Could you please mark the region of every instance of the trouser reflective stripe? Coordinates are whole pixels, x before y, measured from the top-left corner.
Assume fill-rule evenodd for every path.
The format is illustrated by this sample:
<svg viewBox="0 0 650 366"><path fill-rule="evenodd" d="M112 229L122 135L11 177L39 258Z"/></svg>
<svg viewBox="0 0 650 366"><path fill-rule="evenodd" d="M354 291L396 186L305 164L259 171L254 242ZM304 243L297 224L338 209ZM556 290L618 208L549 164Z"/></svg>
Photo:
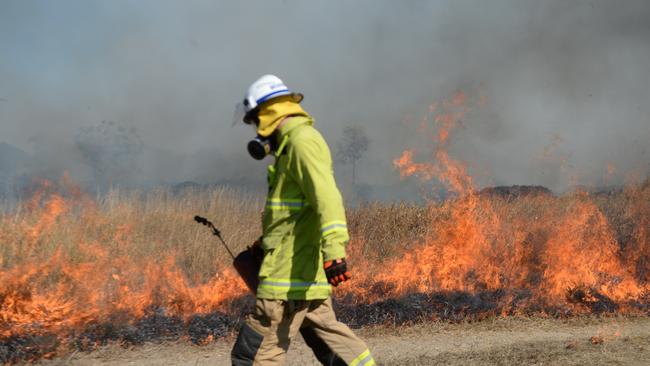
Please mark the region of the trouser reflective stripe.
<svg viewBox="0 0 650 366"><path fill-rule="evenodd" d="M375 362L369 350L366 350L356 358L348 365L351 366L368 366L375 365Z"/></svg>

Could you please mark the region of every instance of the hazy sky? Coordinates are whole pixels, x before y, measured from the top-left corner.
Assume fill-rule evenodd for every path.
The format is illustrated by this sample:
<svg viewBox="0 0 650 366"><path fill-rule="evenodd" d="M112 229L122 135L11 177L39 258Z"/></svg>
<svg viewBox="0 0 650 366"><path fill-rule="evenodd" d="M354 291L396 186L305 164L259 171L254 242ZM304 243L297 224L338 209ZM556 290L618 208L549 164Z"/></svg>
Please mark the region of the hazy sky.
<svg viewBox="0 0 650 366"><path fill-rule="evenodd" d="M479 176L479 184L543 184L560 191L571 183L596 184L621 183L627 175L648 175L650 164L650 2L642 0L608 1L480 1L441 0L437 1L153 1L58 1L0 0L0 139L40 156L45 171L67 169L83 177L85 168L73 141L81 128L109 120L129 128L136 127L147 149L138 174L162 181L246 179L263 182L266 164L249 159L244 146L253 133L245 126L230 128L233 108L253 80L265 73L276 73L293 89L305 93L304 107L315 116L317 125L333 148L344 125L364 125L372 142L359 170L361 183L393 185L400 181L390 162L404 149L416 146L422 151L426 149L416 130L403 126L404 118L422 119L431 103L462 89L472 98L484 94L487 103L468 114L452 143L452 155L467 161ZM607 166L615 167L614 175L606 178Z"/></svg>

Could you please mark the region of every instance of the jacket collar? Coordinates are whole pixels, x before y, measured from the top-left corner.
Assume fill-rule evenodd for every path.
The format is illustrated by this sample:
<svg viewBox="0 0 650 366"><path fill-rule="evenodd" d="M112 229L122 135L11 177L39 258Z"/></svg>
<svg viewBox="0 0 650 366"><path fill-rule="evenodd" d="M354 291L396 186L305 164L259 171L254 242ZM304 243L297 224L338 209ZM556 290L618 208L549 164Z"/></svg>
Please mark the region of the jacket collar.
<svg viewBox="0 0 650 366"><path fill-rule="evenodd" d="M313 125L313 119L309 117L305 116L293 116L288 118L284 124L277 129L277 137L278 141L282 141L284 137L289 135L291 131L295 130L298 127L305 125Z"/></svg>

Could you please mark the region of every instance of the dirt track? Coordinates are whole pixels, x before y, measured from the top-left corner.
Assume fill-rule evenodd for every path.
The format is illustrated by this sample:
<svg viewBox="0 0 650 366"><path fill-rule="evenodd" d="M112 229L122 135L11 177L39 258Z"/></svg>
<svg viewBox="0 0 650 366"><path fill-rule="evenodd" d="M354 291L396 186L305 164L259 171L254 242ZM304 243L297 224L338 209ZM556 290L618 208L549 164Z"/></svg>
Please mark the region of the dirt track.
<svg viewBox="0 0 650 366"><path fill-rule="evenodd" d="M471 324L445 324L435 323L410 327L364 329L357 332L367 341L380 365L484 365L488 364L511 365L650 365L650 318L578 319L564 320L534 319L514 319L510 318ZM42 365L230 365L228 356L232 343L232 339L218 341L208 346L192 346L185 343L151 344L127 349L116 346L105 347L90 353L76 353L56 360L42 361ZM298 339L289 350L287 365L318 365L310 350Z"/></svg>

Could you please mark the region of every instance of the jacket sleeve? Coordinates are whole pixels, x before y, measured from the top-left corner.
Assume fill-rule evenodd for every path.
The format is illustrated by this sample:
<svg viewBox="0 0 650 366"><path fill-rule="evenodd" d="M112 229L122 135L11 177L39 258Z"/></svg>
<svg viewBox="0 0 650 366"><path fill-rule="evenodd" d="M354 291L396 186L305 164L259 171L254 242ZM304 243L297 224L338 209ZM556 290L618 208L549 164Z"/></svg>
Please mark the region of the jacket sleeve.
<svg viewBox="0 0 650 366"><path fill-rule="evenodd" d="M290 171L298 183L309 204L313 206L318 218L318 228L321 233L321 249L325 261L346 257L345 248L349 239L344 208L341 195L336 185L333 172L331 155L327 144L317 131L312 130L298 137L292 143Z"/></svg>

